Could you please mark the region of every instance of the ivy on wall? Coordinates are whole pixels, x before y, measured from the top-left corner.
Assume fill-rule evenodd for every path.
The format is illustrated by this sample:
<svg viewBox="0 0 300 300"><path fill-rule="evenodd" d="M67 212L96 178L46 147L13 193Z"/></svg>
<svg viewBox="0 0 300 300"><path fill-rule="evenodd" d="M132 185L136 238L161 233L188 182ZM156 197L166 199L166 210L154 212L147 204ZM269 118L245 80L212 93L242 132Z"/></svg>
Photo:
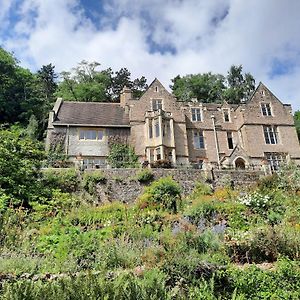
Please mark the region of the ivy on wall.
<svg viewBox="0 0 300 300"><path fill-rule="evenodd" d="M110 145L110 152L108 157L108 161L112 168L133 168L138 167L138 157L135 153L133 148L125 144L124 144L115 143Z"/></svg>

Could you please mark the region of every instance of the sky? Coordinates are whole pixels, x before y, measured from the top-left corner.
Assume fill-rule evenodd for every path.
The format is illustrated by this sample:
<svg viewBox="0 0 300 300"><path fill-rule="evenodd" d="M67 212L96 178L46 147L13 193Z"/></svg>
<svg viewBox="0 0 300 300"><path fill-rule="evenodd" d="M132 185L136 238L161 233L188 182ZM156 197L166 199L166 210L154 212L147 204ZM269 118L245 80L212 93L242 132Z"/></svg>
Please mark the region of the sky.
<svg viewBox="0 0 300 300"><path fill-rule="evenodd" d="M0 46L16 55L23 67L36 71L43 65L51 63L55 66L58 73L64 70L69 70L83 60L100 62L103 69L110 67L116 71L125 66L131 71L133 78L145 76L150 84L156 76L167 88L175 76L208 72L226 74L231 65L242 65L244 72L249 72L255 77L257 85L261 80L282 102L292 104L294 110L300 109L300 0L128 0L0 0Z"/></svg>

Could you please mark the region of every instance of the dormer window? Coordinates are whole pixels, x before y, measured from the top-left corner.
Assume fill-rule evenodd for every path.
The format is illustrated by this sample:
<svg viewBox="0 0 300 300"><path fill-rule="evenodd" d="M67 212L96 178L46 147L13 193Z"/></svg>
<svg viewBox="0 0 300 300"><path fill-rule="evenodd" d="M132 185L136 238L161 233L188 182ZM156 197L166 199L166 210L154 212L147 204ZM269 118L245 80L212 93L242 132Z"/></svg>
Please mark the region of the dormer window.
<svg viewBox="0 0 300 300"><path fill-rule="evenodd" d="M261 103L261 107L262 115L265 116L272 116L271 106L270 103Z"/></svg>
<svg viewBox="0 0 300 300"><path fill-rule="evenodd" d="M223 109L223 114L224 122L230 122L230 113L229 109Z"/></svg>
<svg viewBox="0 0 300 300"><path fill-rule="evenodd" d="M157 110L162 109L162 100L160 99L153 99L152 102L152 110L156 111Z"/></svg>
<svg viewBox="0 0 300 300"><path fill-rule="evenodd" d="M192 117L192 121L194 122L198 122L202 121L201 110L200 108L193 108L191 109Z"/></svg>

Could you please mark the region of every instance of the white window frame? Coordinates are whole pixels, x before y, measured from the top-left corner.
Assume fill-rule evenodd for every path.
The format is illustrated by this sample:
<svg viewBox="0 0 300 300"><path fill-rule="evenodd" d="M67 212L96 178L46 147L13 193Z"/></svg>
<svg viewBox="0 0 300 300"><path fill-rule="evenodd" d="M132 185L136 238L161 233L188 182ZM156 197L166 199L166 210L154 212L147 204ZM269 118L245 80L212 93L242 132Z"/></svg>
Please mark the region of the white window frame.
<svg viewBox="0 0 300 300"><path fill-rule="evenodd" d="M79 129L79 140L82 141L103 141L104 139L104 129ZM91 137L90 138L90 134L95 136L95 138Z"/></svg>
<svg viewBox="0 0 300 300"><path fill-rule="evenodd" d="M163 100L161 99L152 99L152 110L155 111L159 110L160 108L162 111L163 107Z"/></svg>
<svg viewBox="0 0 300 300"><path fill-rule="evenodd" d="M198 107L194 107L192 108L191 109L191 118L192 122L202 122L203 118L202 113L202 109Z"/></svg>
<svg viewBox="0 0 300 300"><path fill-rule="evenodd" d="M200 131L193 131L193 141L194 149L199 149L197 150L205 149L205 139L203 130L198 130Z"/></svg>
<svg viewBox="0 0 300 300"><path fill-rule="evenodd" d="M272 108L270 103L261 103L261 111L263 116L270 116L274 115L272 113Z"/></svg>
<svg viewBox="0 0 300 300"><path fill-rule="evenodd" d="M272 172L279 170L279 169L281 165L282 164L286 162L286 155L282 153L271 152L269 153L265 153L266 158L268 162Z"/></svg>
<svg viewBox="0 0 300 300"><path fill-rule="evenodd" d="M278 136L277 126L263 126L264 135L265 141L266 144L270 145L274 145L279 143Z"/></svg>

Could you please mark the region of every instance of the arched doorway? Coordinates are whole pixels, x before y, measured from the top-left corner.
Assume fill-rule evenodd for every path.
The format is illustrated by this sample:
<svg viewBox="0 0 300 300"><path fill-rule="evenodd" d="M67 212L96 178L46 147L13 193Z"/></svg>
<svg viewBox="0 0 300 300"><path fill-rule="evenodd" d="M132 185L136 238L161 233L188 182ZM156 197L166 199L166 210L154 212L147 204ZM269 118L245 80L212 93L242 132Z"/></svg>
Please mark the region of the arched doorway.
<svg viewBox="0 0 300 300"><path fill-rule="evenodd" d="M244 159L239 157L239 159L238 157L235 161L235 168L237 169L244 170L246 166L246 163Z"/></svg>

